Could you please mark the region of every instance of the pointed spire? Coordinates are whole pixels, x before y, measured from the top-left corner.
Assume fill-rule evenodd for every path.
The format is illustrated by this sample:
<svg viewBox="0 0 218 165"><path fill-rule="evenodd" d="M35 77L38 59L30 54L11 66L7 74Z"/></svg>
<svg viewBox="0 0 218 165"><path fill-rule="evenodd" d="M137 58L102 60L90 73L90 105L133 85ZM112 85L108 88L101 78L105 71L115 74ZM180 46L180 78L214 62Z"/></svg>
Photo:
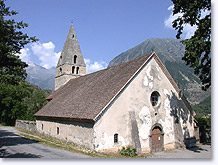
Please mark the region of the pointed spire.
<svg viewBox="0 0 218 165"><path fill-rule="evenodd" d="M73 78L76 78L82 76L86 74L86 67L83 56L82 55L78 41L73 27L73 25L71 22L71 26L66 40L60 57L56 68L55 86L55 90L62 86L68 81Z"/></svg>
<svg viewBox="0 0 218 165"><path fill-rule="evenodd" d="M65 42L64 47L63 49L57 65L57 67L64 64L74 64L74 57L76 54L77 58L77 64L80 66L86 66L84 60L83 56L82 55L80 47L76 36L72 22L71 21L71 26L69 31L68 34L67 38Z"/></svg>

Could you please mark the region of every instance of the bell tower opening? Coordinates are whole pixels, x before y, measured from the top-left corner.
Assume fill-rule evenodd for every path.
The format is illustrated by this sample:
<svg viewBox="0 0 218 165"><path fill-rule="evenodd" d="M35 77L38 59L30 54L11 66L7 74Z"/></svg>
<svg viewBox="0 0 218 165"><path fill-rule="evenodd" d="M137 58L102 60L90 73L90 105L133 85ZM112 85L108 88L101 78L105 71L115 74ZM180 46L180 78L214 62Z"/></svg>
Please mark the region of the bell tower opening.
<svg viewBox="0 0 218 165"><path fill-rule="evenodd" d="M75 54L74 56L74 63L75 65L77 61L75 60L77 60L77 56Z"/></svg>
<svg viewBox="0 0 218 165"><path fill-rule="evenodd" d="M79 74L79 67L77 67L76 72L76 74Z"/></svg>
<svg viewBox="0 0 218 165"><path fill-rule="evenodd" d="M75 66L72 66L72 74L74 74L75 70Z"/></svg>

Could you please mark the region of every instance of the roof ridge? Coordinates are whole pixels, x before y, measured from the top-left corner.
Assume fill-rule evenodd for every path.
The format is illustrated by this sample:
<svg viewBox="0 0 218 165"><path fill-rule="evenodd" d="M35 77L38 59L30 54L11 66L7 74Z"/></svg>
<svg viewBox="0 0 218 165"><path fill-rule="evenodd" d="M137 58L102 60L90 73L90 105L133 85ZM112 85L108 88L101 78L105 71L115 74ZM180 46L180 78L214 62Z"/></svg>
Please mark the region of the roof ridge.
<svg viewBox="0 0 218 165"><path fill-rule="evenodd" d="M123 65L127 65L125 64L130 63L132 62L140 59L140 58L144 58L144 57L149 55L153 53L148 53L150 54L146 54L144 55L131 60L121 63L120 64L105 68L106 69L99 70L95 72L93 72L82 76L88 76L86 75L94 74L94 73L106 70L116 67ZM79 77L78 76L78 78L79 78Z"/></svg>

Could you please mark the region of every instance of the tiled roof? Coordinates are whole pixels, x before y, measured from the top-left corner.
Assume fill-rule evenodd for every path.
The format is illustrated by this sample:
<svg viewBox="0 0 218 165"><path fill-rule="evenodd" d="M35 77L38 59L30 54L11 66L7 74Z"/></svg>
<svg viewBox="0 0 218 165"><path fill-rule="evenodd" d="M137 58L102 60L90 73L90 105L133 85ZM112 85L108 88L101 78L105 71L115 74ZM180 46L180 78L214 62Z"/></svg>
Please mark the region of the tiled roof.
<svg viewBox="0 0 218 165"><path fill-rule="evenodd" d="M54 91L52 95L48 97L49 102L40 110L34 116L41 117L46 117L61 118L83 120L94 120L104 108L118 93L125 85L137 71L154 53L149 54L136 59L116 66L110 67L106 69L77 78L69 80L65 85Z"/></svg>

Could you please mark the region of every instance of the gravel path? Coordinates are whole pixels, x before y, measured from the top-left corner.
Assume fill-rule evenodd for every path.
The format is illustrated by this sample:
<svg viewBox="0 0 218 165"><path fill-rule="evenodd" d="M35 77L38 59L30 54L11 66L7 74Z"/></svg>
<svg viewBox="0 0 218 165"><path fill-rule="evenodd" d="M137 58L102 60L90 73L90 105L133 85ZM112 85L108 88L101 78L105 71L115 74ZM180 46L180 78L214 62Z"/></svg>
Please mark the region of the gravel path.
<svg viewBox="0 0 218 165"><path fill-rule="evenodd" d="M169 158L181 158L179 159L188 158L192 158L197 159L201 158L212 159L212 150L211 145L204 145L200 144L202 145L197 145L196 147L188 149L178 149L171 151L166 151L155 153L150 157L149 157L150 159L155 158L164 158L162 159Z"/></svg>
<svg viewBox="0 0 218 165"><path fill-rule="evenodd" d="M12 127L0 127L0 158L92 158L89 156L64 150L51 147L38 143L37 142L22 138L17 135L21 133L19 131Z"/></svg>

